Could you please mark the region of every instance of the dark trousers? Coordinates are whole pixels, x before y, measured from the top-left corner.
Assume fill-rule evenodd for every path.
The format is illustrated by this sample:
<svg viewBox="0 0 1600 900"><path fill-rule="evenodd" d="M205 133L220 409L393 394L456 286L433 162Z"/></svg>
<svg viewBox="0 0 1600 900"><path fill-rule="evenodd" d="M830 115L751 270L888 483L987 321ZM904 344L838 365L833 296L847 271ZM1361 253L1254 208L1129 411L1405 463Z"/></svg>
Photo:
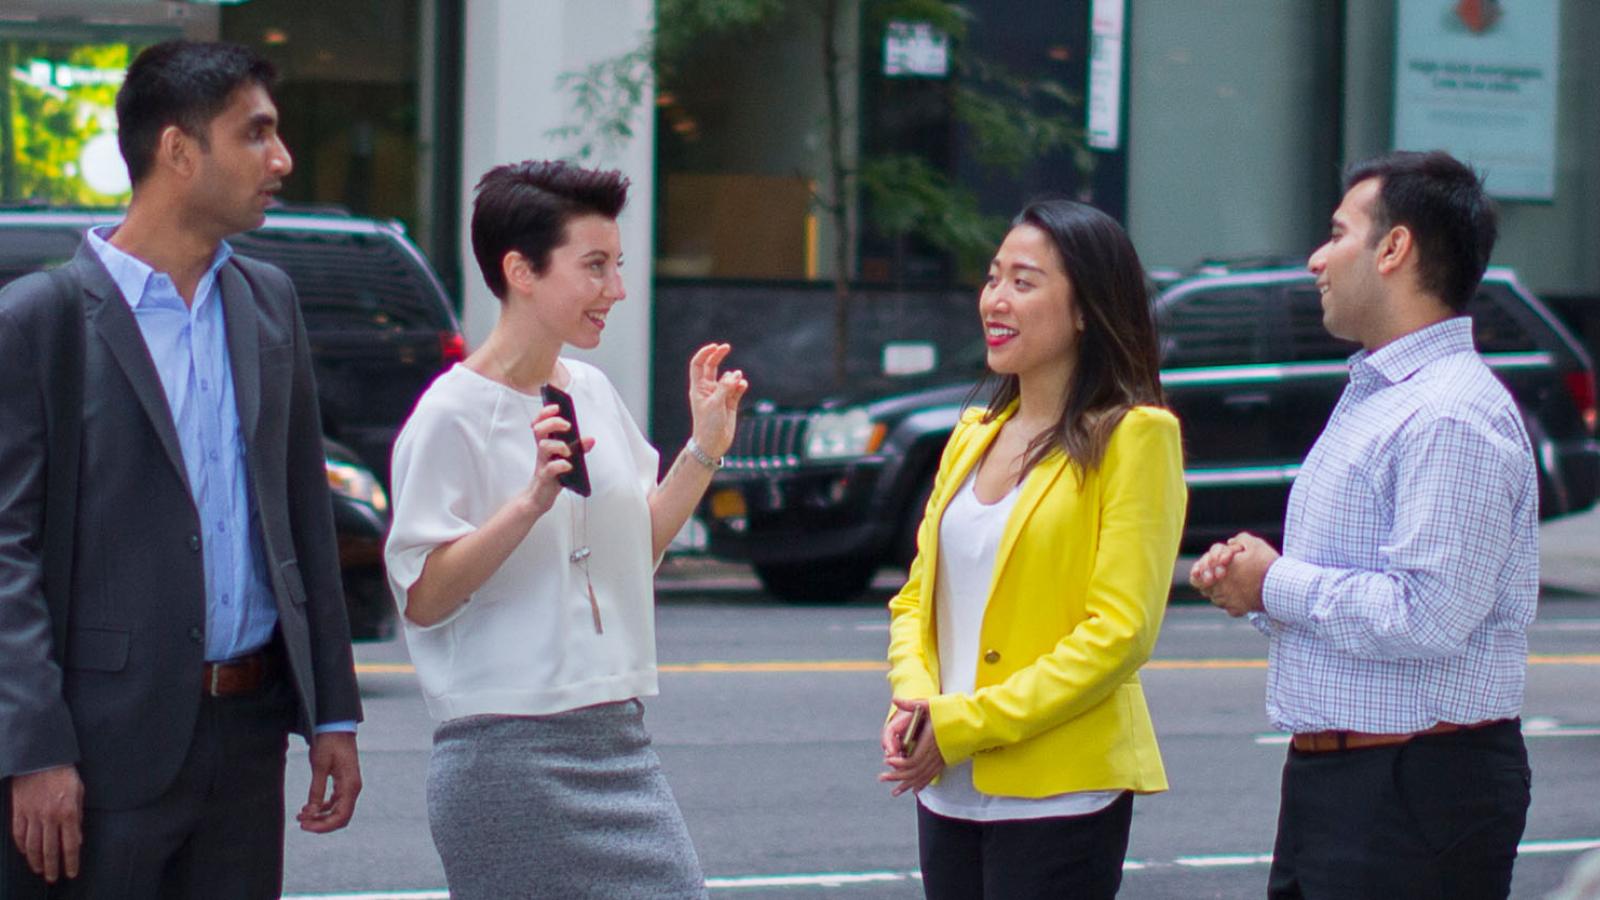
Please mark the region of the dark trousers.
<svg viewBox="0 0 1600 900"><path fill-rule="evenodd" d="M203 700L190 750L176 782L151 804L128 810L85 809L82 867L79 878L59 881L48 895L56 900L275 900L281 895L284 816L284 772L288 735L293 723L295 705L289 686L280 679L251 696Z"/></svg>
<svg viewBox="0 0 1600 900"><path fill-rule="evenodd" d="M1131 824L1132 794L1126 791L1108 807L1091 815L1027 820L978 822L942 817L918 805L919 852L925 896L933 900L1029 900L1035 898L1097 900L1114 897L1119 889Z"/></svg>
<svg viewBox="0 0 1600 900"><path fill-rule="evenodd" d="M1512 721L1472 730L1420 737L1400 745L1338 752L1304 753L1291 749L1284 769L1278 830L1267 895L1274 900L1340 898L1389 898L1411 900L1502 900L1509 895L1513 865L1530 801L1531 775L1519 722Z"/></svg>

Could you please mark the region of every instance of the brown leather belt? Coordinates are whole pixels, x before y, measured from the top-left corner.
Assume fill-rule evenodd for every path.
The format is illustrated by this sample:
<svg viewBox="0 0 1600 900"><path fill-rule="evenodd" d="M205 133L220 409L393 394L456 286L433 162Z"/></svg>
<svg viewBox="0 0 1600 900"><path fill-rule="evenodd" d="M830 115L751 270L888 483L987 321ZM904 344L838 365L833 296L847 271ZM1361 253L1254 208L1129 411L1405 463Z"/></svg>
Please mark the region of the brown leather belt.
<svg viewBox="0 0 1600 900"><path fill-rule="evenodd" d="M275 655L264 649L248 655L218 662L207 662L203 665L202 696L225 698L255 693L268 683L277 674L277 660Z"/></svg>
<svg viewBox="0 0 1600 900"><path fill-rule="evenodd" d="M1294 750L1306 753L1334 752L1396 745L1405 743L1417 737L1443 734L1478 729L1510 720L1501 719L1468 724L1462 724L1443 722L1424 730L1408 733L1392 733L1386 734L1349 731L1328 731L1294 734L1291 740Z"/></svg>

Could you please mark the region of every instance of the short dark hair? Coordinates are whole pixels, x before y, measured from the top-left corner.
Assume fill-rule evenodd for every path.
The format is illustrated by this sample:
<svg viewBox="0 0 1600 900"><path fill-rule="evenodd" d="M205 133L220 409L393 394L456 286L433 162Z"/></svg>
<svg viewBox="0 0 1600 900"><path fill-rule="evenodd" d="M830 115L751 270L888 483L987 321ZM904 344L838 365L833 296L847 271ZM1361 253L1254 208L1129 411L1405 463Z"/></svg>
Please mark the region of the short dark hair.
<svg viewBox="0 0 1600 900"><path fill-rule="evenodd" d="M487 286L496 297L505 300L506 286L502 265L506 254L515 250L529 261L536 273L542 274L548 269L552 251L566 242L567 224L576 217L593 214L616 220L625 204L630 180L619 171L589 169L564 161L529 161L498 166L488 171L478 182L470 227L473 252Z"/></svg>
<svg viewBox="0 0 1600 900"><path fill-rule="evenodd" d="M1159 370L1159 349L1144 269L1129 236L1115 219L1091 205L1069 200L1051 199L1031 202L1013 219L1012 228L1028 225L1041 230L1051 241L1068 279L1076 307L1083 315L1084 329L1078 341L1078 360L1056 422L1029 444L1026 466L1031 467L1059 449L1084 474L1095 471L1102 461L1114 430L1128 410L1139 405L1164 406ZM984 419L993 420L1020 396L1020 379L1014 374L1001 376Z"/></svg>
<svg viewBox="0 0 1600 900"><path fill-rule="evenodd" d="M151 170L161 133L172 124L198 140L203 149L208 148L208 129L212 120L225 109L236 90L250 83L270 91L278 76L272 64L245 47L232 43L171 40L147 47L131 62L115 102L118 124L118 143L132 182L137 185Z"/></svg>
<svg viewBox="0 0 1600 900"><path fill-rule="evenodd" d="M1379 179L1378 198L1373 211L1373 242L1397 225L1409 228L1418 247L1419 286L1459 313L1466 308L1486 269L1499 231L1494 203L1485 193L1481 178L1472 168L1444 151L1419 152L1399 151L1353 164L1346 172L1345 191L1366 180Z"/></svg>

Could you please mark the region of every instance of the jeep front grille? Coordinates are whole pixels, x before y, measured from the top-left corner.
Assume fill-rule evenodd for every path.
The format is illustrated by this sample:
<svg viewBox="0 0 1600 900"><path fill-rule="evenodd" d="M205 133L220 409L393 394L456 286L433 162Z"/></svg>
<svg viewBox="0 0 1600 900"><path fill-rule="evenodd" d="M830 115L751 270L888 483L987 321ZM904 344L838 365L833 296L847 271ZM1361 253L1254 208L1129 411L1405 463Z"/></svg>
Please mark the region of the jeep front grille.
<svg viewBox="0 0 1600 900"><path fill-rule="evenodd" d="M745 469L766 469L795 467L800 463L806 434L808 415L799 413L773 413L741 416L733 443L725 457L725 465L730 468Z"/></svg>

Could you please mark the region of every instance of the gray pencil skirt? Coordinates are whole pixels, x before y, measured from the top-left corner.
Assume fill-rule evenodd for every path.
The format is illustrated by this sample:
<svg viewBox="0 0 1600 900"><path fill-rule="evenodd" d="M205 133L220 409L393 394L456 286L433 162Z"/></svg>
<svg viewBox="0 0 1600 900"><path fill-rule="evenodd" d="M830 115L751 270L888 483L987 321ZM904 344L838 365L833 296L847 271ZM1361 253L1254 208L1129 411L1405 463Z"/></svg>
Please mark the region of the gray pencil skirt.
<svg viewBox="0 0 1600 900"><path fill-rule="evenodd" d="M509 900L519 898L705 898L704 877L683 820L643 724L643 704L632 700L583 708L549 716L474 716L445 722L436 730L427 783L430 826L453 900Z"/></svg>

